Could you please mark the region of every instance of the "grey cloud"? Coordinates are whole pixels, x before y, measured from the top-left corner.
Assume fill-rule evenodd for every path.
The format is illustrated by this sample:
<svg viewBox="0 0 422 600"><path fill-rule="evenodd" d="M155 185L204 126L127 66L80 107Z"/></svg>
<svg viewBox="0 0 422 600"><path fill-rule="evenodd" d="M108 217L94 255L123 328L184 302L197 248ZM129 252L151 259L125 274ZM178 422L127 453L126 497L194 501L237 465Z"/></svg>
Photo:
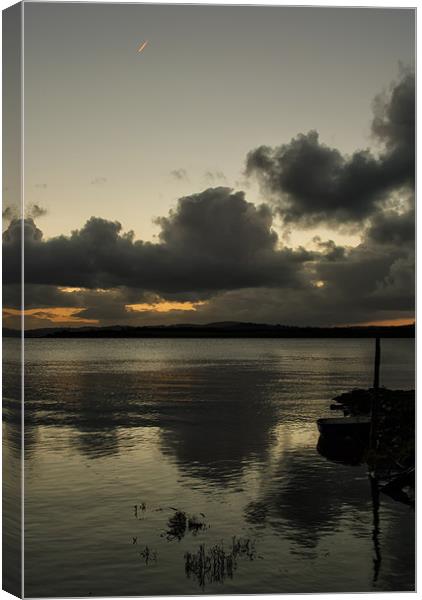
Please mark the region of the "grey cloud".
<svg viewBox="0 0 422 600"><path fill-rule="evenodd" d="M414 307L414 279L412 255L396 247L377 244L362 245L353 249L342 248L342 253L338 252L336 259L330 258L332 244L321 242L321 253L313 253L313 260L301 266L307 275L300 287L277 285L226 290L208 291L204 294L181 291L162 294L166 299L187 300L206 299L206 304L198 305L195 311L179 313L128 312L124 306L141 302L151 303L160 300L155 294L141 289L123 286L102 291L87 289L64 293L52 285L26 285L26 308L51 306L78 307L85 309L77 315L82 318L97 319L102 324L154 324L199 323L223 320L236 320L277 323L293 325L329 325L370 321L377 319L413 316ZM4 289L4 306L19 307L20 287L7 285ZM324 287L318 288L311 284L318 280L324 281Z"/></svg>
<svg viewBox="0 0 422 600"><path fill-rule="evenodd" d="M328 326L372 321L376 319L384 319L413 316L411 307L401 308L379 297L368 299L356 290L352 296L343 295L339 288L331 288L330 294L325 290L309 286L299 290L293 290L289 288L251 288L218 293L206 304L197 308L196 312L186 314L183 318L184 322L244 321L249 322L261 322L290 325L313 326ZM180 317L171 320L165 322L180 322ZM165 318L161 317L161 323Z"/></svg>
<svg viewBox="0 0 422 600"><path fill-rule="evenodd" d="M272 221L272 215L268 206L264 204L257 207L253 204L246 201L243 192L232 193L229 188L220 187L208 189L201 193L185 197L180 199L176 211L171 211L169 218L163 217L155 221L161 226L160 240L174 251L180 251L193 250L196 254L211 255L221 255L230 260L234 255L247 256L252 256L257 252L268 250L272 252L277 241L277 234L271 229Z"/></svg>
<svg viewBox="0 0 422 600"><path fill-rule="evenodd" d="M246 172L257 176L262 186L275 200L281 215L285 223L297 223L303 226L312 226L323 222L335 226L359 222L376 213L391 191L405 186L414 187L415 133L415 90L414 74L406 73L387 96L377 98L375 115L372 125L373 134L384 144L384 150L378 157L368 150L357 151L349 157L342 155L339 151L320 142L318 133L314 131L299 135L286 144L274 148L262 146L250 152L247 157Z"/></svg>
<svg viewBox="0 0 422 600"><path fill-rule="evenodd" d="M393 244L397 245L404 244L413 244L415 237L415 211L412 209L403 213L398 213L395 211L386 211L377 213L372 220L367 233L368 238L375 243L384 244Z"/></svg>
<svg viewBox="0 0 422 600"><path fill-rule="evenodd" d="M49 212L44 208L37 204L30 204L25 208L25 212L26 218L31 219L36 219L46 215ZM18 211L16 207L6 206L2 212L2 216L3 220L12 222L18 220Z"/></svg>
<svg viewBox="0 0 422 600"><path fill-rule="evenodd" d="M11 221L18 218L18 214L16 208L10 206L6 206L2 211L2 219L6 221Z"/></svg>
<svg viewBox="0 0 422 600"><path fill-rule="evenodd" d="M402 149L410 158L414 158L415 142L415 78L413 73L409 72L404 72L399 83L391 87L390 93L381 94L375 98L373 105L374 117L372 124L372 131L376 137L385 142L387 148L394 151L398 148Z"/></svg>
<svg viewBox="0 0 422 600"><path fill-rule="evenodd" d="M411 248L400 245L378 243L367 237L357 248L343 248L330 241L318 241L319 251L306 256L307 261L299 266L302 277L300 286L294 282L284 285L277 284L227 289L216 289L203 292L190 292L181 288L161 294L168 300L208 300L205 304L197 306L195 311L180 313L128 312L125 308L126 304L143 302L150 303L160 300L155 294L139 288L121 286L104 292L91 289L64 293L51 286L28 285L26 289L27 306L69 306L85 308L79 317L99 319L102 324L158 324L193 323L223 320L237 320L306 325L328 325L370 321L377 319L412 316L414 309L414 262ZM318 288L313 284L318 281L324 281L324 287ZM5 295L5 304L10 306L10 295ZM16 300L20 299L16 290Z"/></svg>
<svg viewBox="0 0 422 600"><path fill-rule="evenodd" d="M107 182L107 178L105 177L94 177L91 181L91 185L103 185Z"/></svg>
<svg viewBox="0 0 422 600"><path fill-rule="evenodd" d="M27 218L29 218L36 219L46 215L48 213L47 209L44 208L37 204L32 204L27 207L25 211Z"/></svg>
<svg viewBox="0 0 422 600"><path fill-rule="evenodd" d="M222 183L226 183L227 179L225 175L222 171L216 170L218 171L213 171L209 170L204 173L204 180L210 185L214 185L219 182Z"/></svg>
<svg viewBox="0 0 422 600"><path fill-rule="evenodd" d="M177 169L173 170L170 173L171 176L178 181L187 181L189 178L186 170L182 168Z"/></svg>
<svg viewBox="0 0 422 600"><path fill-rule="evenodd" d="M60 294L58 287L47 285L32 285L28 284L25 288L25 304L26 308L50 307L59 306L70 306L63 301L64 294ZM3 305L9 308L18 309L21 307L22 293L22 287L18 284L8 284L3 286ZM73 301L71 306L74 306Z"/></svg>
<svg viewBox="0 0 422 600"><path fill-rule="evenodd" d="M410 310L415 311L415 260L412 254L400 256L392 262L387 274L381 282L377 282L376 290L372 293L372 298L376 304L381 302L384 306L395 309Z"/></svg>
<svg viewBox="0 0 422 600"><path fill-rule="evenodd" d="M338 307L350 307L351 314L360 310L379 315L384 311L406 311L411 314L414 310L415 301L414 278L414 250L412 244L403 243L397 238L387 240L382 236L374 240L374 229L369 229L362 243L355 248L344 249L344 256L334 261L320 260L315 263L315 273L317 278L326 283L320 294L327 308L331 303L336 313Z"/></svg>
<svg viewBox="0 0 422 600"><path fill-rule="evenodd" d="M321 253L321 258L331 261L339 260L344 258L346 253L346 249L342 246L338 246L333 240L321 241L320 237L318 235L312 239L319 249Z"/></svg>
<svg viewBox="0 0 422 600"><path fill-rule="evenodd" d="M77 316L86 319L99 319L102 324L148 324L238 320L307 325L333 325L412 315L414 310L414 209L403 212L388 210L376 213L363 235L361 244L354 248L339 246L333 240L313 239L316 249L312 252L279 247L279 240L272 228L272 213L268 205L257 206L246 201L243 192L234 192L227 188L216 188L179 199L177 206L168 216L157 219L160 230L157 244L136 240L133 231L123 232L120 223L93 217L80 229L69 235L44 240L42 233L32 219L12 221L3 235L4 281L4 306L19 307L20 289L16 277L20 263L20 239L23 225L25 240L26 307L71 307L84 309ZM181 313L128 312L125 307L129 304L158 302L161 298L180 301L207 300L194 311ZM71 292L60 290L58 285L82 288Z"/></svg>
<svg viewBox="0 0 422 600"><path fill-rule="evenodd" d="M132 287L160 294L209 295L220 290L262 286L302 286L302 266L312 255L303 250L277 249L277 234L271 229L272 217L269 208L264 205L258 207L246 201L242 192L233 193L227 188L207 189L202 193L180 199L177 208L167 217L156 220L161 228L158 245L135 240L133 232L123 233L120 223L93 217L80 229L70 235L43 240L42 233L31 218L24 221L25 246L25 277L28 284L100 288ZM10 264L18 264L20 256L19 247L20 221L13 221L3 235L3 259ZM6 283L15 283L12 268L7 274Z"/></svg>
<svg viewBox="0 0 422 600"><path fill-rule="evenodd" d="M254 288L223 292L215 296L211 302L199 308L196 318L201 317L201 321L224 320L238 320L280 323L291 325L337 325L372 321L376 320L413 317L415 305L414 274L414 257L412 247L391 243L387 245L365 238L357 248L340 247L331 242L319 242L320 252L315 252L313 262L306 263L307 283L299 289L285 288ZM315 287L315 282L324 282L323 287Z"/></svg>

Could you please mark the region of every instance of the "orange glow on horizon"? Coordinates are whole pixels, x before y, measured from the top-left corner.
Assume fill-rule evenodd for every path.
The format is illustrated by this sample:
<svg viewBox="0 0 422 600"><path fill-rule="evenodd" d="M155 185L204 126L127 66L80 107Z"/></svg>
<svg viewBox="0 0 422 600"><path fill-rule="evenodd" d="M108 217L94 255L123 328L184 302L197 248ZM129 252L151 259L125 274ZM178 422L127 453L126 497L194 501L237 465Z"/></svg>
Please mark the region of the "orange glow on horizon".
<svg viewBox="0 0 422 600"><path fill-rule="evenodd" d="M80 313L86 309L82 308L56 307L52 307L50 308L35 308L22 311L18 309L8 308L3 308L3 318L6 319L23 315L44 321L45 320L55 323L67 323L90 324L97 324L100 322L96 319L89 319L77 316Z"/></svg>
<svg viewBox="0 0 422 600"><path fill-rule="evenodd" d="M160 301L162 302L131 304L125 305L126 310L129 312L149 312L166 313L172 311L196 311L198 306L204 305L206 303L204 301L194 302L186 302Z"/></svg>
<svg viewBox="0 0 422 600"><path fill-rule="evenodd" d="M352 325L353 326L394 326L411 325L415 324L415 318L397 318L395 319L388 319L375 321L363 322ZM351 326L350 324L347 326Z"/></svg>
<svg viewBox="0 0 422 600"><path fill-rule="evenodd" d="M93 292L98 293L108 293L109 289L98 288L94 288L92 289L80 287L59 286L58 288L57 288L60 292L69 294L74 293L84 292L85 293Z"/></svg>
<svg viewBox="0 0 422 600"><path fill-rule="evenodd" d="M59 286L58 289L60 292L67 293L71 293L84 291L84 288L78 287L63 287Z"/></svg>

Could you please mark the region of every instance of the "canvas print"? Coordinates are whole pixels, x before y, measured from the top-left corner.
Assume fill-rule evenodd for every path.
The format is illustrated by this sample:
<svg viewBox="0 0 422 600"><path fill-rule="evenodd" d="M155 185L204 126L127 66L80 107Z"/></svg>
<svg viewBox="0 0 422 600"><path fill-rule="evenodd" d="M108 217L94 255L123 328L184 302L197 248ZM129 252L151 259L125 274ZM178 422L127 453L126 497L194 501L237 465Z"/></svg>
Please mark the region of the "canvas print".
<svg viewBox="0 0 422 600"><path fill-rule="evenodd" d="M9 7L3 17L3 588L21 598L64 597L413 591L415 587L415 274L415 9L45 2L30 1Z"/></svg>

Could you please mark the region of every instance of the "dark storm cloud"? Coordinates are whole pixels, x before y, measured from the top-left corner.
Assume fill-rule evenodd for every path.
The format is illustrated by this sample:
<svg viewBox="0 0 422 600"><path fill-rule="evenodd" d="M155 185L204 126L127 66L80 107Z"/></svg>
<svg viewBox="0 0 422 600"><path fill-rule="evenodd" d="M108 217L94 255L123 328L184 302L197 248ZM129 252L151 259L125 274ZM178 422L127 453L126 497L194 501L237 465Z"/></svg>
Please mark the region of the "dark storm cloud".
<svg viewBox="0 0 422 600"><path fill-rule="evenodd" d="M58 289L54 286L40 285L29 285L25 287L25 293L26 297L25 302L27 308L40 307L69 306L69 304L63 304L61 295ZM22 287L18 284L8 284L3 286L3 305L9 308L18 309L21 307L22 297Z"/></svg>
<svg viewBox="0 0 422 600"><path fill-rule="evenodd" d="M326 325L341 324L411 316L414 309L414 263L411 245L377 242L367 236L357 248L345 248L332 242L317 241L318 251L308 256L308 261L301 267L302 279L300 287L275 285L191 293L182 290L163 294L167 299L191 300L206 299L207 303L198 305L194 311L186 312L156 313L145 311L141 313L129 312L125 308L127 304L143 302L152 303L161 300L155 294L138 288L122 287L105 291L85 289L65 292L51 286L26 286L26 307L49 306L80 307L85 310L78 315L83 318L99 319L102 324L120 323L125 324L193 323L223 320L236 320L309 325L315 324ZM16 302L19 302L19 289L16 287ZM5 304L11 306L8 294L5 298ZM315 285L323 282L322 288Z"/></svg>
<svg viewBox="0 0 422 600"><path fill-rule="evenodd" d="M375 229L369 229L361 244L355 248L345 250L344 256L334 261L320 260L315 263L315 274L318 280L324 281L324 287L321 291L320 296L327 309L331 303L335 312L337 307L349 307L351 313L361 311L370 314L379 311L413 311L415 302L414 275L415 264L413 247L412 243L403 242L397 238L387 239L381 235L378 239L374 239L374 234L377 230L377 235L382 231L382 227Z"/></svg>
<svg viewBox="0 0 422 600"><path fill-rule="evenodd" d="M367 233L368 238L372 241L381 244L393 244L397 245L404 244L413 244L415 237L415 210L410 210L401 214L393 210L377 213L372 220Z"/></svg>
<svg viewBox="0 0 422 600"><path fill-rule="evenodd" d="M25 241L26 308L49 307L83 308L77 317L98 320L103 324L206 322L221 320L239 320L308 325L315 324L327 325L369 321L377 319L412 316L414 308L414 214L412 210L401 213L391 210L376 214L363 234L361 243L353 248L340 246L333 241L314 237L315 251L279 249L279 241L272 227L272 213L267 205L256 206L247 202L242 192L234 193L226 188L217 188L180 199L175 210L156 221L160 227L159 243L153 244L135 240L133 232L123 233L120 223L92 217L83 228L69 235L43 240L42 233L31 218L24 221ZM14 220L3 234L4 280L4 305L13 308L20 306L20 289L15 274L19 272L21 222ZM207 300L189 312L155 313L151 311L133 312L127 310L125 305L141 303L154 304L162 299L194 302ZM68 286L82 289L60 289Z"/></svg>
<svg viewBox="0 0 422 600"><path fill-rule="evenodd" d="M414 212L411 210L402 214L392 211L378 214L372 219L371 224L363 233L361 243L355 247L340 246L332 240L325 241L316 236L313 241L317 249L310 260L304 265L305 283L300 289L259 288L226 291L216 295L211 302L198 308L195 319L203 321L224 320L249 320L296 325L322 325L345 324L373 321L379 319L409 318L413 316L415 305Z"/></svg>
<svg viewBox="0 0 422 600"><path fill-rule="evenodd" d="M320 251L321 255L321 259L325 259L331 261L335 261L344 258L346 251L344 247L338 245L332 240L322 241L318 235L312 239L317 246Z"/></svg>
<svg viewBox="0 0 422 600"><path fill-rule="evenodd" d="M272 214L268 206L263 204L258 207L245 201L243 192L232 193L228 188L221 187L208 189L201 193L186 197L179 200L177 211L171 211L169 217L158 218L156 222L161 226L160 240L177 253L192 251L205 257L210 256L221 256L230 260L233 255L237 257L252 257L258 253L268 251L273 252L277 242L277 234L271 229L272 223Z"/></svg>
<svg viewBox="0 0 422 600"><path fill-rule="evenodd" d="M357 151L349 157L341 154L339 150L321 143L317 131L297 135L288 143L274 148L262 146L250 152L247 157L246 172L257 176L265 190L276 200L281 215L285 223L297 223L304 226L310 226L322 223L338 226L362 221L377 212L392 190L414 186L415 139L415 82L413 73L405 73L389 94L377 98L374 104L375 114L372 125L373 134L384 145L379 157L367 150Z"/></svg>
<svg viewBox="0 0 422 600"><path fill-rule="evenodd" d="M202 322L210 322L218 320L233 320L278 323L289 325L315 325L326 326L370 322L383 319L412 318L414 314L415 301L414 292L414 263L411 256L404 254L400 258L396 253L387 255L373 251L368 255L362 248L354 254L346 252L343 260L331 261L320 257L310 266L308 276L309 284L299 290L274 288L254 288L223 292L213 297L209 303L199 307L196 312L189 316L191 321ZM323 287L316 287L315 282L323 282Z"/></svg>
<svg viewBox="0 0 422 600"><path fill-rule="evenodd" d="M372 124L372 129L375 136L384 141L388 149L392 150L401 149L405 155L405 159L410 159L412 167L415 153L415 79L414 74L408 72L403 74L401 79L397 84L392 86L390 94L387 93L381 94L375 98L373 106L374 112L374 118Z"/></svg>
<svg viewBox="0 0 422 600"><path fill-rule="evenodd" d="M165 295L182 293L187 297L229 289L262 286L301 286L301 266L313 256L303 250L277 249L277 234L272 229L272 217L269 208L264 205L258 207L246 201L242 192L233 193L227 188L215 188L179 200L177 207L168 217L156 220L161 228L160 243L154 244L134 240L133 232L123 233L120 223L92 217L81 230L74 231L69 237L61 236L44 241L41 232L31 218L24 221L25 246L25 276L27 284L99 288L131 287ZM3 237L3 253L5 262L13 266L19 263L20 222L13 220ZM6 274L6 283L14 283L12 267Z"/></svg>

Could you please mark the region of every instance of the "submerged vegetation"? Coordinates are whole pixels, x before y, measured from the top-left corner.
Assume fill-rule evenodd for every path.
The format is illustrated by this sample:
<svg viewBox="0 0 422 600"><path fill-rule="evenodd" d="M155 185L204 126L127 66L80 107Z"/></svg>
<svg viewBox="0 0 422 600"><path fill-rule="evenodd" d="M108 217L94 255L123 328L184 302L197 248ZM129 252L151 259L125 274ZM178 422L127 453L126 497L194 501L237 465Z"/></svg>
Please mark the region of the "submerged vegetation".
<svg viewBox="0 0 422 600"><path fill-rule="evenodd" d="M256 557L255 542L248 539L237 538L233 536L230 548L225 549L223 542L214 545L207 549L205 544L201 544L195 553L187 552L185 555L185 571L188 578L195 577L201 588L204 588L206 583L223 582L227 577L232 579L237 566L237 560L240 558L247 558L253 561Z"/></svg>
<svg viewBox="0 0 422 600"><path fill-rule="evenodd" d="M168 520L167 539L172 540L176 539L180 541L184 537L186 530L187 518L185 513L181 511L176 511L172 517Z"/></svg>
<svg viewBox="0 0 422 600"><path fill-rule="evenodd" d="M175 513L170 518L167 525L168 529L167 528L166 536L169 541L177 539L179 542L187 532L191 532L195 535L200 531L205 529L208 527L206 523L194 515L189 516L185 512L175 509ZM203 513L200 514L204 516Z"/></svg>
<svg viewBox="0 0 422 600"><path fill-rule="evenodd" d="M144 561L147 566L150 561L156 562L158 554L156 550L152 550L147 544L139 553L140 558Z"/></svg>
<svg viewBox="0 0 422 600"><path fill-rule="evenodd" d="M195 578L203 589L206 584L217 582L223 583L226 578L232 579L240 558L254 560L257 556L254 540L233 536L226 548L223 541L207 547L205 543L201 543L195 552L188 551L184 554L185 570L187 578ZM195 515L190 515L184 511L173 507L167 507L174 512L167 522L167 531L160 536L165 538L170 542L175 540L181 541L187 533L197 534L202 531L208 530L210 526L206 522ZM157 562L158 552L146 544L142 549L138 551L138 555L146 566L152 562ZM146 504L142 503L134 505L135 519L140 520L139 515L147 510ZM138 545L138 536L132 536L132 545ZM151 510L155 512L165 511L161 506ZM201 512L200 516L205 520L205 514Z"/></svg>
<svg viewBox="0 0 422 600"><path fill-rule="evenodd" d="M146 505L143 501L142 503L134 505L134 515L136 519L140 519L143 517L141 516L146 510Z"/></svg>

